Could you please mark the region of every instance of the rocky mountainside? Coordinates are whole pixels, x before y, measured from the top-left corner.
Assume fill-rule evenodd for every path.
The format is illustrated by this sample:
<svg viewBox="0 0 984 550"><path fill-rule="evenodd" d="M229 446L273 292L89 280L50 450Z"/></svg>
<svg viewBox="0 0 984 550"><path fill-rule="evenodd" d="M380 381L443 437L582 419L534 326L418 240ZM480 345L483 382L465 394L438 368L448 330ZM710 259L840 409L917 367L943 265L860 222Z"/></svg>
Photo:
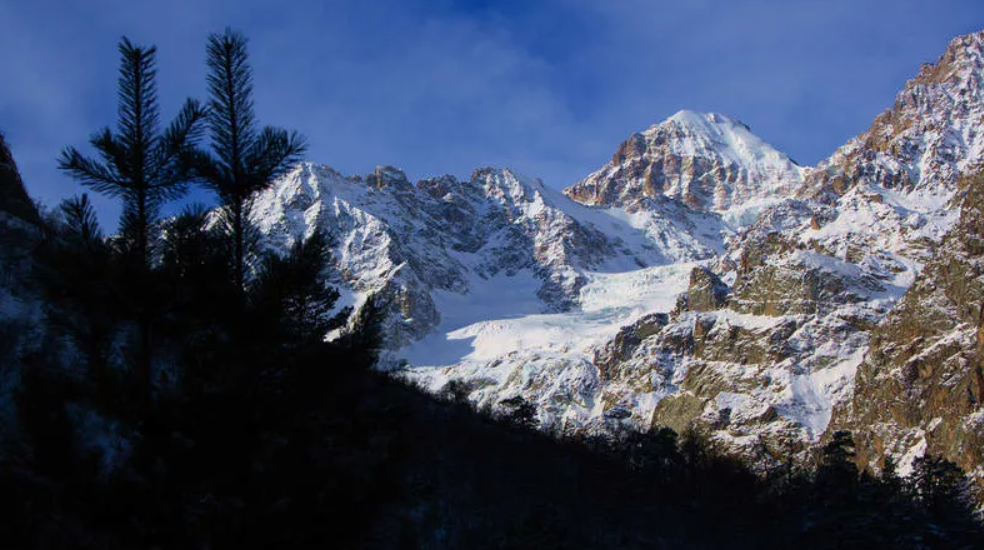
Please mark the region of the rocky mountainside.
<svg viewBox="0 0 984 550"><path fill-rule="evenodd" d="M942 57L934 64L924 64L919 73L897 96L894 106L878 116L868 130L851 140L809 175L810 184L805 191L810 195L843 195L848 190L860 186L873 185L911 195L915 192L931 196L955 192L959 177L978 166L984 158L984 142L981 137L984 127L984 61L981 32L953 39Z"/></svg>
<svg viewBox="0 0 984 550"><path fill-rule="evenodd" d="M973 228L961 221L967 216L963 197L974 187L966 182L981 169L984 125L982 96L983 34L977 34L956 38L935 65L928 65L900 92L894 106L877 118L870 129L847 143L816 168L807 170L805 184L792 200L764 214L731 253L748 259L750 251L761 268L748 270L748 261L739 261L738 275L731 298L754 307L768 307L776 288L783 289L785 303L810 303L816 285L797 286L798 282L810 280L816 270L794 269L776 284L777 266L787 266L797 255L818 254L827 266L840 266L821 278L828 291L847 288L852 277L876 294L865 298L863 292L840 293L817 302L845 313L827 317L826 327L840 326L835 342L857 342L843 352L854 350L860 374L845 373L843 380L851 398L833 400L836 427L853 430L861 444L859 461L877 468L891 454L903 473L926 448L925 440L897 430L894 423L914 428L913 421L894 414L887 420L883 411L920 407L932 417L921 426L925 426L951 405L920 403L914 395L873 383L870 374L884 340L883 332L898 324L900 317L918 323L911 305L920 280L932 273L933 281L941 281L934 265L954 259L952 242L976 238ZM981 463L942 445L931 449L971 470ZM769 240L784 243L761 254L753 253ZM907 342L915 354L924 344ZM864 411L881 411L874 415L852 409L858 403ZM896 307L898 297L909 288L906 298ZM967 420L961 413L954 424Z"/></svg>
<svg viewBox="0 0 984 550"><path fill-rule="evenodd" d="M42 308L31 278L33 249L41 239L40 216L25 190L15 163L2 134L0 134L0 425L9 426L14 413L14 400L11 393L15 392L17 375L16 362L3 359L17 357L38 346L42 312ZM4 432L0 437L0 445L4 444L8 435Z"/></svg>
<svg viewBox="0 0 984 550"><path fill-rule="evenodd" d="M857 431L859 463L879 469L887 456L904 467L914 458L926 452L947 457L980 479L984 478L984 355L984 309L984 171L963 179L958 222L948 234L900 302L872 332L870 345L858 371L853 398L840 404L835 419L835 427Z"/></svg>
<svg viewBox="0 0 984 550"><path fill-rule="evenodd" d="M725 344L705 371L689 370L683 381L691 387L657 407L656 422L663 407L679 426L681 409L688 420L721 438L749 438L768 449L777 438L769 437L769 424L785 424L811 439L822 436L836 410L835 426L854 431L861 443L860 461L878 468L889 453L904 472L926 447L926 440L913 436L948 409L961 411L951 415L951 424L965 426L971 412L884 387L870 378L886 330L903 318L919 323L910 303L925 307L924 300L910 297L920 286L914 286L897 308L898 300L926 268L934 283L941 281L936 263L953 261L952 243L976 239L975 229L959 221L968 215L957 208L972 186L960 183L980 170L982 146L982 33L956 38L936 64L927 66L902 90L893 108L880 115L871 128L838 150L831 158L805 171L803 186L783 202L765 211L733 244L719 265L723 278L734 277L725 309L783 319L774 330L740 336ZM721 404L722 387L741 388L743 384L760 387L737 392L745 399L750 395L757 406L741 408L763 413L735 426L733 400ZM726 357L754 342L772 355L753 362L762 372L734 366ZM981 462L966 455L966 440L930 449L973 471ZM921 423L897 414L900 408L924 411L930 418ZM927 349L930 342L906 342L914 354ZM715 330L695 326L689 334L713 334ZM728 418L730 426L724 431L718 418Z"/></svg>
<svg viewBox="0 0 984 550"><path fill-rule="evenodd" d="M782 460L822 437L832 425L852 428L864 444L862 458L877 466L888 452L905 464L926 446L972 469L982 464L971 446L979 389L970 373L977 365L971 298L977 228L970 198L984 152L984 33L955 38L938 62L924 67L872 126L815 167L800 167L731 117L683 111L624 142L609 163L563 193L506 170L481 169L467 182L447 176L412 183L396 168L380 168L366 177L345 177L325 167L304 163L258 198L253 217L268 246L277 251L321 226L333 239L332 277L347 293L348 303L358 305L373 294L384 306L388 350L382 364L436 393L453 389L479 407L506 408L520 397L536 405L539 425L553 432L607 432L661 425L699 431L734 451ZM947 384L958 384L961 404L947 406Z"/></svg>
<svg viewBox="0 0 984 550"><path fill-rule="evenodd" d="M254 221L268 245L278 250L322 227L334 242L333 278L349 291L349 303L360 304L370 293L379 299L388 313L387 346L396 350L431 334L446 313L435 304L445 294L466 296L489 280L520 281L531 302L515 313L570 311L587 279L588 270L625 271L667 261L664 253L652 245L629 221L579 205L539 181L527 179L506 170L480 169L465 183L447 175L411 184L400 170L382 166L366 177L345 177L326 167L303 163L255 202Z"/></svg>
<svg viewBox="0 0 984 550"><path fill-rule="evenodd" d="M23 220L29 223L35 223L39 221L39 215L25 189L13 157L2 133L0 133L0 212Z"/></svg>

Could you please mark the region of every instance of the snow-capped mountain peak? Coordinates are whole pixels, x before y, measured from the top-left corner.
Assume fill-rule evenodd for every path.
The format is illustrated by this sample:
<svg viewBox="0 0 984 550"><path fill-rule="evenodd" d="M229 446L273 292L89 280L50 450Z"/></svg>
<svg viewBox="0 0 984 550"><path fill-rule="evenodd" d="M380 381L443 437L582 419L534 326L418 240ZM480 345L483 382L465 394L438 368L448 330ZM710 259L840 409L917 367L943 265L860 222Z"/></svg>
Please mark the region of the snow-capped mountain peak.
<svg viewBox="0 0 984 550"><path fill-rule="evenodd" d="M751 132L748 126L733 118L717 113L702 113L684 110L642 132L634 134L619 147L611 162L565 191L569 196L585 204L604 206L617 206L635 209L638 202L648 197L663 197L678 201L697 211L722 213L789 195L801 184L803 172L791 159Z"/></svg>
<svg viewBox="0 0 984 550"><path fill-rule="evenodd" d="M692 139L681 139L668 145L676 147L680 153L692 156L709 156L709 150L721 155L737 164L756 169L756 173L763 174L767 172L769 167L789 170L789 164L796 165L787 155L779 151L753 133L747 125L736 119L720 113L701 113L682 109L662 124L672 124L681 128L681 136L687 136ZM659 124L648 129L644 134L658 134L661 129Z"/></svg>

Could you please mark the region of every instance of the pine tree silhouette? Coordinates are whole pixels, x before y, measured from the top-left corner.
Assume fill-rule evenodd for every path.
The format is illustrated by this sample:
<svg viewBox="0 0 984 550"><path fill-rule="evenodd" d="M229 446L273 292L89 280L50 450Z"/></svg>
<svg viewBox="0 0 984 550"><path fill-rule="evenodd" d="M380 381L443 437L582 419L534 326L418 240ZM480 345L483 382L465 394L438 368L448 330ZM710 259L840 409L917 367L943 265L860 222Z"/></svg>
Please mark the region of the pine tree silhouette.
<svg viewBox="0 0 984 550"><path fill-rule="evenodd" d="M253 195L268 186L298 160L307 145L298 133L268 126L257 130L252 98L252 71L248 62L247 39L240 33L227 28L223 34L209 35L207 50L209 100L208 125L211 135L211 153L197 150L189 159L200 181L219 196L228 217L229 230L233 240L234 280L238 288L243 289L245 282L245 264L250 252L246 237L249 212Z"/></svg>
<svg viewBox="0 0 984 550"><path fill-rule="evenodd" d="M98 159L86 156L72 146L64 150L59 161L59 167L84 185L102 194L122 199L123 209L120 226L124 255L131 270L133 285L127 294L139 328L139 356L137 362L140 390L149 400L151 391L151 349L152 297L154 293L150 281L156 232L154 226L163 203L182 194L190 172L185 162L198 135L204 111L196 100L187 100L177 116L162 133L159 128L160 116L157 102L155 48L135 46L125 36L119 44L120 62L118 86L118 117L116 134L107 127L94 134L89 142L99 155Z"/></svg>
<svg viewBox="0 0 984 550"><path fill-rule="evenodd" d="M152 229L163 203L183 194L189 173L184 160L201 130L200 122L206 113L196 100L188 99L177 116L163 132L159 131L159 108L157 102L155 48L134 46L125 36L118 45L121 58L119 73L117 134L106 127L90 137L90 143L99 155L98 159L86 156L73 147L66 147L59 161L60 168L78 181L98 192L123 201L121 232L142 266L148 269L152 260L154 233Z"/></svg>

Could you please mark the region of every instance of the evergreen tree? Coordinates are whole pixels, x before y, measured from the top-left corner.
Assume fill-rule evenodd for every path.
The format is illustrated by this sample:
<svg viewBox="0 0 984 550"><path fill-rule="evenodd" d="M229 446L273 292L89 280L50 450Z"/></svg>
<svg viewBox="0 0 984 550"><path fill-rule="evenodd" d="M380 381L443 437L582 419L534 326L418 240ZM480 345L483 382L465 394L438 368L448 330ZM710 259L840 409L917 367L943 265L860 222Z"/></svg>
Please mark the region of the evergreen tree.
<svg viewBox="0 0 984 550"><path fill-rule="evenodd" d="M820 462L818 470L818 480L823 483L829 483L833 485L852 485L857 481L858 475L857 467L853 463L855 456L855 445L853 437L850 431L840 430L834 433L830 441L822 448Z"/></svg>
<svg viewBox="0 0 984 550"><path fill-rule="evenodd" d="M122 199L124 208L121 223L122 235L143 267L148 268L152 262L153 234L152 227L164 202L181 194L188 177L188 171L183 161L197 136L204 111L196 100L187 100L178 115L163 132L159 131L159 108L157 103L155 49L135 46L125 36L118 45L121 58L118 88L118 120L115 134L107 127L94 134L89 141L99 155L99 159L88 157L73 147L64 149L59 162L60 168L78 181L100 193Z"/></svg>
<svg viewBox="0 0 984 550"><path fill-rule="evenodd" d="M272 254L265 258L255 291L256 307L271 319L277 320L279 326L284 329L283 344L287 346L298 346L308 342L320 342L329 331L342 326L351 312L351 308L345 308L340 312L332 313L339 295L337 290L325 284L323 271L329 256L328 239L322 231L316 231L306 239L298 242L283 256Z"/></svg>
<svg viewBox="0 0 984 550"><path fill-rule="evenodd" d="M149 281L155 240L154 226L163 202L181 195L189 174L185 161L197 136L204 111L196 101L188 99L178 115L162 133L159 128L160 116L157 102L155 48L135 46L125 36L119 44L120 62L118 89L118 117L116 134L107 127L94 134L89 142L99 155L98 159L85 156L72 146L64 149L59 162L60 168L84 185L109 196L122 199L123 210L120 227L126 266L134 272L119 281L132 284L125 294L137 321L139 332L139 356L137 363L140 391L149 399L151 388L151 341L152 298L155 294Z"/></svg>
<svg viewBox="0 0 984 550"><path fill-rule="evenodd" d="M249 254L247 236L250 202L255 193L267 187L296 161L306 148L304 140L298 133L272 127L257 128L253 107L252 90L252 71L248 62L247 39L240 33L228 29L222 34L209 35L207 50L209 101L208 124L211 134L211 153L197 151L190 159L201 182L213 190L219 196L227 215L229 228L233 241L234 280L238 289L243 289L245 281L245 264Z"/></svg>
<svg viewBox="0 0 984 550"><path fill-rule="evenodd" d="M961 468L954 463L941 457L927 454L914 460L910 482L912 491L928 516L927 528L924 537L931 547L948 548L981 548L984 542L981 531L979 514L973 511L974 504L971 494L970 482Z"/></svg>
<svg viewBox="0 0 984 550"><path fill-rule="evenodd" d="M931 513L938 516L945 516L965 507L970 503L969 484L964 473L957 465L938 456L926 455L916 459L913 464L912 480L916 494L920 500Z"/></svg>
<svg viewBox="0 0 984 550"><path fill-rule="evenodd" d="M860 515L859 494L861 487L857 468L853 462L856 455L856 448L852 433L844 429L835 432L829 442L822 447L814 484L816 493L813 514L806 535L813 545L820 548L858 547L858 528L856 521Z"/></svg>
<svg viewBox="0 0 984 550"><path fill-rule="evenodd" d="M519 427L531 430L535 429L537 422L536 408L534 404L530 402L521 395L518 395L504 400L500 404L504 409L504 416L507 422Z"/></svg>
<svg viewBox="0 0 984 550"><path fill-rule="evenodd" d="M881 481L886 487L890 491L894 493L901 493L903 488L903 482L901 477L898 473L896 461L889 455L885 457L880 477Z"/></svg>

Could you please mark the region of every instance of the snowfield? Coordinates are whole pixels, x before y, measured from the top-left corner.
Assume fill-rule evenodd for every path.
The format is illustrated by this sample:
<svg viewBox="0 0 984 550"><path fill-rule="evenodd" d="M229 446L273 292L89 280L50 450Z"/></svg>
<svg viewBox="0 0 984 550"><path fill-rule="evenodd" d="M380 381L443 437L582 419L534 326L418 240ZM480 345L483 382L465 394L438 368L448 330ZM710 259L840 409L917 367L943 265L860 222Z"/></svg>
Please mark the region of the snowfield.
<svg viewBox="0 0 984 550"><path fill-rule="evenodd" d="M517 351L543 356L554 355L576 355L588 361L590 348L610 340L621 327L629 325L648 313L671 311L678 295L686 289L690 270L699 263L681 263L620 273L588 272L588 282L580 290L578 309L569 312L549 314L539 313L543 305L536 296L537 279L528 272L472 282L466 295L440 291L435 300L440 310L447 313L433 334L392 354L410 366L409 376L426 378L428 387L439 389L466 364L474 368L490 364ZM435 372L447 373L443 377Z"/></svg>

